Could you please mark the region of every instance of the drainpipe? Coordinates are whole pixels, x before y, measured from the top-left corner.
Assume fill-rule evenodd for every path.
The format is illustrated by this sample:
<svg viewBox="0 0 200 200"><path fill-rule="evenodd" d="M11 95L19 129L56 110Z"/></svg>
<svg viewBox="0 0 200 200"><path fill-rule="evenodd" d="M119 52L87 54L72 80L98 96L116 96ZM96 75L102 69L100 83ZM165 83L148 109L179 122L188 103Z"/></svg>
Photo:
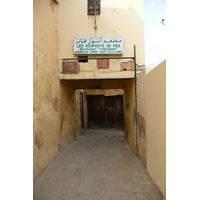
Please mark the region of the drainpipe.
<svg viewBox="0 0 200 200"><path fill-rule="evenodd" d="M138 124L137 113L137 81L136 66L136 49L134 44L134 63L135 77L135 113L136 111L135 115L136 114L135 118L136 122L136 154L138 157L138 137L137 139L138 133L137 128Z"/></svg>
<svg viewBox="0 0 200 200"><path fill-rule="evenodd" d="M94 23L95 33L95 37L96 35L96 31L97 27L96 22L96 0L95 1L95 19Z"/></svg>

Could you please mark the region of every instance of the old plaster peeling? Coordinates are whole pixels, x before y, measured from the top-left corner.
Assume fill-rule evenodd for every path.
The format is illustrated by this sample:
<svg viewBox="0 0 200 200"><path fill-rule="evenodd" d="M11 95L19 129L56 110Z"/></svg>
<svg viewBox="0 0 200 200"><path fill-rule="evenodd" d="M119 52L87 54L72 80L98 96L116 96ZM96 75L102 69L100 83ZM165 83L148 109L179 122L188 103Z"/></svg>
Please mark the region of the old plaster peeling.
<svg viewBox="0 0 200 200"><path fill-rule="evenodd" d="M134 69L134 62L133 61L130 61L126 62L121 62L120 65L121 69L120 67L120 71L133 71Z"/></svg>
<svg viewBox="0 0 200 200"><path fill-rule="evenodd" d="M120 65L120 71L134 71L134 61L130 61L126 62L121 62ZM145 65L140 65L136 64L136 70L138 71L139 70L140 71L144 69L145 69Z"/></svg>
<svg viewBox="0 0 200 200"><path fill-rule="evenodd" d="M137 65L136 63L136 70L141 70L145 69L145 65Z"/></svg>
<svg viewBox="0 0 200 200"><path fill-rule="evenodd" d="M37 130L37 132L35 134L35 145L37 145L37 148L40 150L43 144L43 134L42 130Z"/></svg>

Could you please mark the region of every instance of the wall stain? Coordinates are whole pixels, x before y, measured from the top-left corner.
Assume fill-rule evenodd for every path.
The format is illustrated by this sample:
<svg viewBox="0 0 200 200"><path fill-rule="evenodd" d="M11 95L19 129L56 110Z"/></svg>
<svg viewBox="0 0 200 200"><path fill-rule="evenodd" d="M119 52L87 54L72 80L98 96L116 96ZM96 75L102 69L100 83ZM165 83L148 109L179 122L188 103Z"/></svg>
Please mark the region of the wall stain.
<svg viewBox="0 0 200 200"><path fill-rule="evenodd" d="M58 149L60 152L60 144L58 144Z"/></svg>
<svg viewBox="0 0 200 200"><path fill-rule="evenodd" d="M45 97L45 99L49 101L51 104L52 100L52 96L50 94L46 94Z"/></svg>
<svg viewBox="0 0 200 200"><path fill-rule="evenodd" d="M54 11L54 3L56 3L56 1L54 0L49 0L49 4L52 10L53 13Z"/></svg>
<svg viewBox="0 0 200 200"><path fill-rule="evenodd" d="M37 145L37 148L40 150L43 144L43 134L42 130L37 130L37 132L35 134L35 145Z"/></svg>
<svg viewBox="0 0 200 200"><path fill-rule="evenodd" d="M66 119L65 115L64 117L64 112L61 117L61 121L60 132L61 133L63 126L63 124Z"/></svg>
<svg viewBox="0 0 200 200"><path fill-rule="evenodd" d="M128 101L126 104L126 109L129 109L130 105Z"/></svg>
<svg viewBox="0 0 200 200"><path fill-rule="evenodd" d="M139 156L145 167L146 167L146 122L143 116L139 113L138 114L138 150Z"/></svg>
<svg viewBox="0 0 200 200"><path fill-rule="evenodd" d="M138 123L139 137L140 139L141 137L145 138L146 126L146 122L142 115L139 113L138 114Z"/></svg>
<svg viewBox="0 0 200 200"><path fill-rule="evenodd" d="M55 99L52 100L52 104L54 109L56 110L54 111L58 111L58 102L59 100L56 96Z"/></svg>

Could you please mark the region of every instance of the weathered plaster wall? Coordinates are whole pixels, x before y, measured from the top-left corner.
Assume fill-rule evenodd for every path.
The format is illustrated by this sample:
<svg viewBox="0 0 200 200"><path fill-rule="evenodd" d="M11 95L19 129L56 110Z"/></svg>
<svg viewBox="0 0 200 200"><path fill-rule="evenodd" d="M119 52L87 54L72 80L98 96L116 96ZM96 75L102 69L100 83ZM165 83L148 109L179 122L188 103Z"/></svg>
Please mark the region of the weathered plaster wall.
<svg viewBox="0 0 200 200"><path fill-rule="evenodd" d="M72 89L72 85L65 85L61 83L58 78L58 47L57 26L58 4L52 0L46 0L40 1L34 0L33 3L33 179L35 179L61 152L73 139L74 129L73 120L74 90Z"/></svg>
<svg viewBox="0 0 200 200"><path fill-rule="evenodd" d="M145 109L146 115L146 145L147 151L146 149L147 155L147 171L155 183L159 188L166 198L166 60L165 60L153 69L150 72L146 74L145 79L145 95L146 111Z"/></svg>
<svg viewBox="0 0 200 200"><path fill-rule="evenodd" d="M135 136L135 131L136 133L135 124L135 86L135 79L129 79L124 81L125 85L124 83L124 124L125 138L128 143L133 150L135 153L136 151L135 147L136 149L135 141L136 143ZM127 136L128 133L128 138Z"/></svg>
<svg viewBox="0 0 200 200"><path fill-rule="evenodd" d="M59 116L59 100L60 102L59 93L58 68L58 54L57 31L57 4L50 0L42 1L33 0L33 5L33 72L33 178L35 179L41 172L52 160L56 158L59 153L58 146L58 138L60 121Z"/></svg>
<svg viewBox="0 0 200 200"><path fill-rule="evenodd" d="M138 154L141 160L146 167L146 127L145 110L145 70L143 70L137 78L137 103L138 121Z"/></svg>
<svg viewBox="0 0 200 200"><path fill-rule="evenodd" d="M59 3L58 27L59 43L59 63L60 73L62 70L62 58L69 58L78 57L73 54L73 42L74 36L123 36L123 51L124 51L123 55L109 55L112 56L134 56L134 45L136 45L137 57L137 64L140 66L144 65L144 29L143 6L143 0L135 1L130 0L120 1L101 1L101 14L97 16L96 20L97 24L97 30L94 29L94 16L87 16L87 1L82 1L76 0L70 1L60 0ZM134 70L128 67L125 71L121 67L130 66L130 60L109 60L109 69L97 69L97 60L88 60L88 63L80 63L80 72L77 74L60 74L60 79L80 79L125 78L134 78ZM96 57L93 55L88 55L91 57ZM100 58L102 55L98 55Z"/></svg>

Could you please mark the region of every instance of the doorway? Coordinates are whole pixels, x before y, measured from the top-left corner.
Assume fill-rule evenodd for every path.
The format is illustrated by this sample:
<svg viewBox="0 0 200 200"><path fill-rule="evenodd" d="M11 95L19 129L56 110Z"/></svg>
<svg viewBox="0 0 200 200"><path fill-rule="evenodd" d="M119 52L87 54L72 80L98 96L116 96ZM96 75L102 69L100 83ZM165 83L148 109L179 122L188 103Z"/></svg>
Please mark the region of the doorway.
<svg viewBox="0 0 200 200"><path fill-rule="evenodd" d="M88 119L88 129L116 129L123 130L123 123L124 119L123 108L123 95L91 95L87 96Z"/></svg>

